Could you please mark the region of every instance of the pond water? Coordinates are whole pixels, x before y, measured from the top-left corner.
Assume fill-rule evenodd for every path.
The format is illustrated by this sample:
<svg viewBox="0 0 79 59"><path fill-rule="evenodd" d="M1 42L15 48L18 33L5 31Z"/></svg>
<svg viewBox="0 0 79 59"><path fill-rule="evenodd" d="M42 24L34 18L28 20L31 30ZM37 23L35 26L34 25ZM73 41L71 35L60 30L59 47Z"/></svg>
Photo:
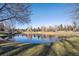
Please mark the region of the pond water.
<svg viewBox="0 0 79 59"><path fill-rule="evenodd" d="M30 35L29 33L29 35L25 35L19 34L21 35L16 35L10 39L9 40L13 42L17 42L26 43L34 43L32 44L39 43L48 43L60 41L64 40L64 39L56 37L54 37L51 35L36 35L38 34L34 35Z"/></svg>

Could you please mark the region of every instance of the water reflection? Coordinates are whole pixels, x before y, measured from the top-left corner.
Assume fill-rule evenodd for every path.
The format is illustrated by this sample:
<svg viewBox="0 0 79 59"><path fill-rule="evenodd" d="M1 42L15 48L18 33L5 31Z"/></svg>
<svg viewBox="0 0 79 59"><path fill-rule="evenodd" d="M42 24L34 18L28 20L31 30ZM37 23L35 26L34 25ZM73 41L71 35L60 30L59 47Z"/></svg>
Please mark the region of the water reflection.
<svg viewBox="0 0 79 59"><path fill-rule="evenodd" d="M27 43L47 43L60 41L66 40L64 39L66 38L58 37L57 36L55 37L51 35L46 35L40 34L36 34L30 35L32 34L25 34L27 35L23 34L20 34L15 36L11 39L10 40L10 41L14 41Z"/></svg>

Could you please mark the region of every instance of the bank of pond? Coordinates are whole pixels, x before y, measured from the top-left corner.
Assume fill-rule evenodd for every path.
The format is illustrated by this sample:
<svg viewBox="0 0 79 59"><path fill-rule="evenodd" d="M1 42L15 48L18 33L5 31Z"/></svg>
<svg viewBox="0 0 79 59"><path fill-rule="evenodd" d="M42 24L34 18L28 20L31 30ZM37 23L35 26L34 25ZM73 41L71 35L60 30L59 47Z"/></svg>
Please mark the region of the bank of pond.
<svg viewBox="0 0 79 59"><path fill-rule="evenodd" d="M26 35L26 36L27 39L23 39L25 38L25 36L20 35L16 35L18 36L15 36L11 39L4 41L0 42L0 55L3 56L79 56L79 37L75 37L63 38L61 40L57 39L60 37L56 37L56 39L53 37L46 37L42 39L42 37L37 38L39 37L37 36L32 36L30 39L30 36ZM41 43L41 42L42 41L38 42L40 40L45 41ZM27 41L29 40L31 41L26 43L26 41ZM50 41L50 40L55 40L51 42ZM53 38L49 40L48 40L49 38ZM37 41L32 41L35 40ZM47 39L48 41L46 41ZM22 41L23 40L25 41Z"/></svg>

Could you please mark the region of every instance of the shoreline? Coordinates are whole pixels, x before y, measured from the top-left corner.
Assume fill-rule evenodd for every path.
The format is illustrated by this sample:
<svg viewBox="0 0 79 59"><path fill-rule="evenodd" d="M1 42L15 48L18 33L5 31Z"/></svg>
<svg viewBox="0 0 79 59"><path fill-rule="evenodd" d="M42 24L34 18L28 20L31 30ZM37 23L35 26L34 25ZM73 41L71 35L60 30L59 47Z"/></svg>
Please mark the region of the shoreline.
<svg viewBox="0 0 79 59"><path fill-rule="evenodd" d="M32 34L30 35L37 34L42 35L46 35L59 36L79 36L79 32L68 31L64 31L52 32L33 32L27 31L29 32L25 31L27 32L22 32L22 34Z"/></svg>

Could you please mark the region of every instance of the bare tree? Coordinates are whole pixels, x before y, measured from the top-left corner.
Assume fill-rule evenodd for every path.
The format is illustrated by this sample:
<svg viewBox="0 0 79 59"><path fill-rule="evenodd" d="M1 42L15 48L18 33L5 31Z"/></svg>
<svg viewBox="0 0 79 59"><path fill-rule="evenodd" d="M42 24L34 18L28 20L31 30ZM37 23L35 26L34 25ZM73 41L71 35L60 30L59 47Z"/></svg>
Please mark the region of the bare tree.
<svg viewBox="0 0 79 59"><path fill-rule="evenodd" d="M76 31L77 25L77 24L74 20L73 22L73 31Z"/></svg>
<svg viewBox="0 0 79 59"><path fill-rule="evenodd" d="M1 2L0 7L0 22L5 21L9 22L10 20L10 23L14 25L16 23L21 23L22 24L31 22L30 21L30 17L31 13L30 6L32 5L25 3L27 4L23 3L25 4L21 3L6 3L2 4Z"/></svg>
<svg viewBox="0 0 79 59"><path fill-rule="evenodd" d="M76 4L72 4L73 7L71 11L71 16L72 22L75 27L78 25L79 25L78 22L79 24L79 4L77 2Z"/></svg>
<svg viewBox="0 0 79 59"><path fill-rule="evenodd" d="M73 27L73 31L76 31L78 29L79 23L79 3L75 3L70 5L74 8L71 9L71 13L69 14L71 14L71 18Z"/></svg>
<svg viewBox="0 0 79 59"><path fill-rule="evenodd" d="M10 24L11 29L15 29L14 28L16 24L21 24L19 25L24 24L28 24L30 21L31 10L30 7L31 9L31 4L23 3L1 3L0 6L0 22L7 23L9 26ZM6 26L7 26L7 25L6 24ZM13 30L12 31L13 33Z"/></svg>

